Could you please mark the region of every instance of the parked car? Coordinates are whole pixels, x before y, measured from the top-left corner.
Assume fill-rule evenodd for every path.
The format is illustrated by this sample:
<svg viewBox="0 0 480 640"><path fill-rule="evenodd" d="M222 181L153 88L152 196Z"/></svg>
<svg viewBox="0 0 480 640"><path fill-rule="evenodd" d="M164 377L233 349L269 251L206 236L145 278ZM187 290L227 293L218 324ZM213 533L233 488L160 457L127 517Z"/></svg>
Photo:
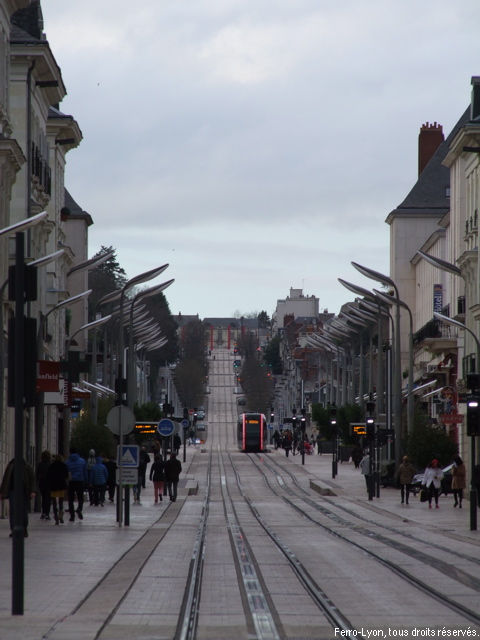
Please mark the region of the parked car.
<svg viewBox="0 0 480 640"><path fill-rule="evenodd" d="M196 431L206 431L206 424L204 423L197 423L196 426Z"/></svg>
<svg viewBox="0 0 480 640"><path fill-rule="evenodd" d="M204 419L206 414L205 410L203 406L197 408L197 419L202 420Z"/></svg>

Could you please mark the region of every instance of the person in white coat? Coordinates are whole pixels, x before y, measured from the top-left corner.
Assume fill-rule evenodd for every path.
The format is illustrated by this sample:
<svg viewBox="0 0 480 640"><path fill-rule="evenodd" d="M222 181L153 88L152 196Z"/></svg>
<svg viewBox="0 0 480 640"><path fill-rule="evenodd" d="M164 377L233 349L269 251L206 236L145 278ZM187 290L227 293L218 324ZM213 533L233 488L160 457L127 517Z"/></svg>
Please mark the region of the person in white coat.
<svg viewBox="0 0 480 640"><path fill-rule="evenodd" d="M441 485L441 481L443 477L443 472L437 459L433 459L425 470L423 484L427 488L429 508L432 509L432 498L434 499L436 509L440 508L438 502Z"/></svg>

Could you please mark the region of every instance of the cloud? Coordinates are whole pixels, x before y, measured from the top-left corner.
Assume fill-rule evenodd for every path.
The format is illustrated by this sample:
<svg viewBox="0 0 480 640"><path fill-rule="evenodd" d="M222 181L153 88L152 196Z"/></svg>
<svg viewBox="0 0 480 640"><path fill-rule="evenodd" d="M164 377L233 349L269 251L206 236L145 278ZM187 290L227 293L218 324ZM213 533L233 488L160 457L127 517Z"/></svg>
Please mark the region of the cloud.
<svg viewBox="0 0 480 640"><path fill-rule="evenodd" d="M438 121L447 135L469 102L470 76L476 74L480 4L475 0L455 4L445 0L381 0L333 2L329 0L161 0L144 0L134 7L126 0L83 1L81 12L75 3L49 0L43 6L46 33L69 92L61 108L76 117L85 137L80 147L67 155L66 184L74 197L96 222L90 230L91 254L102 244L116 246L119 260L130 277L162 261L171 261L170 273L177 280L167 293L172 309L221 316L240 308L273 310L277 298L283 298L294 285L320 297L322 307L337 309L351 297L337 282L337 277L356 279L349 262L355 259L387 273L389 265L387 214L403 200L417 178L417 135L423 121Z"/></svg>

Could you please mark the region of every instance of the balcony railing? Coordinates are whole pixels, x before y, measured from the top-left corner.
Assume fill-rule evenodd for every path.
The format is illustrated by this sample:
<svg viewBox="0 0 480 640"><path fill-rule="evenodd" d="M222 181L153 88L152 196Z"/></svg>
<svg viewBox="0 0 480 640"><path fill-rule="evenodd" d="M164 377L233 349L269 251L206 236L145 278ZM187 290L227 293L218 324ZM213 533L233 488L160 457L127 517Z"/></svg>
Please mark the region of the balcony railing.
<svg viewBox="0 0 480 640"><path fill-rule="evenodd" d="M430 338L451 338L456 336L456 331L451 325L444 323L436 319L432 319L413 335L413 343L417 345Z"/></svg>
<svg viewBox="0 0 480 640"><path fill-rule="evenodd" d="M42 155L37 145L33 141L32 143L31 168L32 176L37 178L40 185L48 195L51 195L51 170L46 160Z"/></svg>

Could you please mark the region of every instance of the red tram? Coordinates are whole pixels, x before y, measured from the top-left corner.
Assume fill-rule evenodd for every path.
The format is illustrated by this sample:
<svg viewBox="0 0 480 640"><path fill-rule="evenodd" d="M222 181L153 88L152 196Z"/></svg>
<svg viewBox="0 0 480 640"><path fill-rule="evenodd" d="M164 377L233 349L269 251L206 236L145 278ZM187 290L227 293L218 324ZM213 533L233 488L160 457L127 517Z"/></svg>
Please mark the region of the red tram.
<svg viewBox="0 0 480 640"><path fill-rule="evenodd" d="M265 450L267 435L267 425L265 415L260 413L243 413L238 417L237 432L238 446L241 451L246 452L261 452Z"/></svg>

